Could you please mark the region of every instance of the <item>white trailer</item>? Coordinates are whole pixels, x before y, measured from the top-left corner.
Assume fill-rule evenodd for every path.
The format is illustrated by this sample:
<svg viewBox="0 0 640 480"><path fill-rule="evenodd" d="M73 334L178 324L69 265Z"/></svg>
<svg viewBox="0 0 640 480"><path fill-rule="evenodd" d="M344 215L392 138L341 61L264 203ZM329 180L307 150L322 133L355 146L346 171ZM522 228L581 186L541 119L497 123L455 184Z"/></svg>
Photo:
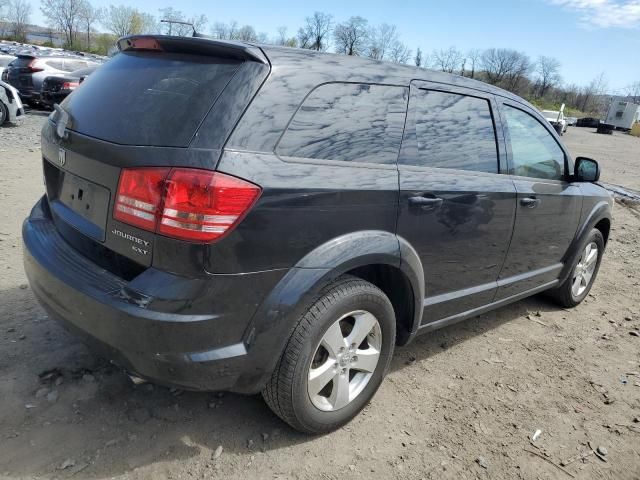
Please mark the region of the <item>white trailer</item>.
<svg viewBox="0 0 640 480"><path fill-rule="evenodd" d="M632 128L635 123L640 121L640 105L639 105L619 99L613 99L609 107L605 123L613 125L618 129L629 130Z"/></svg>

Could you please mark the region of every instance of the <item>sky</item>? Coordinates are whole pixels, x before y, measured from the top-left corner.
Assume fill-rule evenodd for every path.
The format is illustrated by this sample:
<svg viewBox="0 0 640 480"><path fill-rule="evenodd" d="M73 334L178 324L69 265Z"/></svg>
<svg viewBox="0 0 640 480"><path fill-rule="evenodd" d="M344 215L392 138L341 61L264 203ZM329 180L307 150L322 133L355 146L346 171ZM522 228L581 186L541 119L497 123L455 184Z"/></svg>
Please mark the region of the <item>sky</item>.
<svg viewBox="0 0 640 480"><path fill-rule="evenodd" d="M210 24L235 20L241 25L250 24L258 31L275 36L279 26L288 26L288 35L293 36L306 17L316 10L332 14L336 23L357 15L367 18L371 26L386 22L397 25L402 41L414 52L418 46L427 54L433 50L454 46L463 51L473 48L510 48L525 52L534 59L541 55L552 56L560 60L563 83L586 84L604 71L609 93L623 93L626 86L640 80L640 0L451 0L447 1L417 0L326 0L314 4L297 0L244 0L230 1L182 0L178 3L165 3L161 0L136 0L127 4L157 16L159 8L169 6L181 11L187 16L204 13ZM31 0L33 4L32 23L44 25L45 21L40 11L38 0ZM96 6L119 4L118 0L90 0Z"/></svg>

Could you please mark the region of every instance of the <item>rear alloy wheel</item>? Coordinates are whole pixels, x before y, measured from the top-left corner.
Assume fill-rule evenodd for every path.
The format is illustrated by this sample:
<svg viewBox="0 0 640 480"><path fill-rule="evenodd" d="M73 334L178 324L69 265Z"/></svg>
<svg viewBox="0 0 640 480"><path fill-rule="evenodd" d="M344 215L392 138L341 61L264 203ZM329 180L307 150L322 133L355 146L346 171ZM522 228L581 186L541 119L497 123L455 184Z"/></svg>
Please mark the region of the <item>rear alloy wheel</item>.
<svg viewBox="0 0 640 480"><path fill-rule="evenodd" d="M379 360L382 336L379 322L373 314L362 309L344 315L329 327L318 346L308 370L308 394L314 406L323 411L334 411L343 408L361 394L373 375Z"/></svg>
<svg viewBox="0 0 640 480"><path fill-rule="evenodd" d="M294 428L305 433L316 434L332 431L348 422L364 408L376 392L386 373L392 355L395 342L395 314L390 301L382 291L372 284L355 277L343 276L325 288L316 301L302 317L293 332L270 380L263 391L263 396L270 407L277 415Z"/></svg>
<svg viewBox="0 0 640 480"><path fill-rule="evenodd" d="M604 250L604 239L601 232L593 228L588 237L583 244L569 276L562 285L550 292L553 297L564 307L573 307L581 303L588 294L594 282L597 275Z"/></svg>

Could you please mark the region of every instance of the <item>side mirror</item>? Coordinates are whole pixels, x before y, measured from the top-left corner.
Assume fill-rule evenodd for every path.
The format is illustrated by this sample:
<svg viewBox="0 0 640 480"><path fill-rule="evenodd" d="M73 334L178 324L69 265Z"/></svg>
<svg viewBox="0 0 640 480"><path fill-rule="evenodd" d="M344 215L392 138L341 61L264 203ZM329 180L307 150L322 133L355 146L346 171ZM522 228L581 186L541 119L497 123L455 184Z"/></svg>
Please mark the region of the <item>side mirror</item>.
<svg viewBox="0 0 640 480"><path fill-rule="evenodd" d="M597 161L589 158L583 157L578 157L576 160L574 170L574 177L577 181L586 182L595 182L599 180L600 176L600 169L599 165Z"/></svg>

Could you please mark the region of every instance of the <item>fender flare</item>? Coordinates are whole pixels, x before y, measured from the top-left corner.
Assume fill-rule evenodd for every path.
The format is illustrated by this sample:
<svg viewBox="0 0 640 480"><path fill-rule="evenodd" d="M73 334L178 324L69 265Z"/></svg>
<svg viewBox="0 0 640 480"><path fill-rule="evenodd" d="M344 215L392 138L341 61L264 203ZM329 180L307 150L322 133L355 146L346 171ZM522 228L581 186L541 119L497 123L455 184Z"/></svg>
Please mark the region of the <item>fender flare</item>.
<svg viewBox="0 0 640 480"><path fill-rule="evenodd" d="M564 258L564 266L560 276L560 284L564 283L571 272L573 264L576 259L580 254L580 247L595 225L605 218L611 222L611 205L604 200L597 203L591 210L584 221L582 222L580 227Z"/></svg>
<svg viewBox="0 0 640 480"><path fill-rule="evenodd" d="M274 369L297 322L315 300L322 289L337 277L355 268L373 264L383 264L398 268L406 275L413 290L414 298L414 308L413 323L410 334L414 336L420 323L424 293L424 278L420 261L414 249L403 239L390 232L373 230L350 232L335 238L319 246L307 254L292 268L283 277L256 310L244 336L248 351L254 350L256 354L252 356L256 360L253 370L265 378L257 382L262 385Z"/></svg>

